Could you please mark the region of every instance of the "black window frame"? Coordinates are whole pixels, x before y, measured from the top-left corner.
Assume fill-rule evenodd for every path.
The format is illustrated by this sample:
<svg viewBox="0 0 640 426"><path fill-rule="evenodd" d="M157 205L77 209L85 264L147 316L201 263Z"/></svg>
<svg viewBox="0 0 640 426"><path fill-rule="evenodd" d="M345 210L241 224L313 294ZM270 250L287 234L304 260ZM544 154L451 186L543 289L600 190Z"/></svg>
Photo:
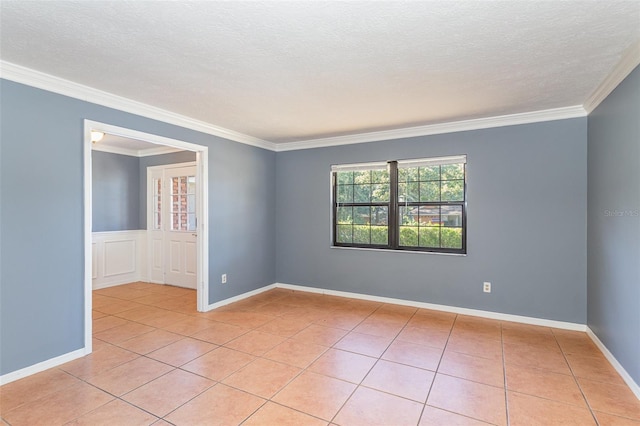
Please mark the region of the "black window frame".
<svg viewBox="0 0 640 426"><path fill-rule="evenodd" d="M366 170L367 164L379 164L377 163L364 163L332 167L331 177L332 187L332 247L378 249L384 250L467 255L467 169L466 155L456 155L461 160L445 164L462 164L463 170L463 200L449 201L399 201L399 181L398 170L407 164L433 161L437 162L441 157L405 160L392 160L386 162L389 172L389 202L371 202L367 203L347 202L338 202L338 178L337 173L341 172L341 167L353 167L353 170ZM406 246L400 245L400 231L401 225L399 219L401 206L407 207L422 208L439 208L442 216L442 207L457 206L461 207L461 248ZM338 207L364 207L366 206L373 207L388 207L387 227L388 231L388 244L371 244L338 242ZM442 229L448 227L439 225L439 240L442 245ZM439 182L442 182L442 169L440 169Z"/></svg>

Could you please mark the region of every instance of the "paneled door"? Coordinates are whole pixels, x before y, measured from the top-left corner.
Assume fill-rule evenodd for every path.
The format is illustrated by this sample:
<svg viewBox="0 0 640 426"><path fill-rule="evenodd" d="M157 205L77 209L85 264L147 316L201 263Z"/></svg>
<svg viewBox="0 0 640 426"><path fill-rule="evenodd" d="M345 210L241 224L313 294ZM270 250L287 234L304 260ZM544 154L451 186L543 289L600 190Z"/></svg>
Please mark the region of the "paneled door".
<svg viewBox="0 0 640 426"><path fill-rule="evenodd" d="M196 166L174 167L168 166L164 168L153 168L148 172L149 183L149 208L148 217L151 222L148 228L150 278L152 282L168 284L195 289L197 280L197 251L196 244L197 232L196 205Z"/></svg>

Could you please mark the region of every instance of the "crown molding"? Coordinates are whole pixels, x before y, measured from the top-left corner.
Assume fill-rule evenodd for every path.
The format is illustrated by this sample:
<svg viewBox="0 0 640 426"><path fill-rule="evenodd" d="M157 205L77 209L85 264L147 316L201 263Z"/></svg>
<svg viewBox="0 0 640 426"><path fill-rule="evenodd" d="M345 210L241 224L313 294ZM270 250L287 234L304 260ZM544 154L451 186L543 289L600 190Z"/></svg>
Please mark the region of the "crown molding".
<svg viewBox="0 0 640 426"><path fill-rule="evenodd" d="M81 100L112 108L194 130L237 142L269 150L275 151L277 147L274 143L237 132L146 104L47 74L5 61L0 61L0 78L5 79Z"/></svg>
<svg viewBox="0 0 640 426"><path fill-rule="evenodd" d="M276 152L324 147L380 141L387 140L458 132L540 122L582 117L586 117L587 113L581 105L575 106L491 117L435 124L399 129L365 133L284 143L276 144Z"/></svg>
<svg viewBox="0 0 640 426"><path fill-rule="evenodd" d="M639 64L640 66L640 40L625 50L621 59L607 76L587 99L584 103L584 107L587 113L591 113Z"/></svg>
<svg viewBox="0 0 640 426"><path fill-rule="evenodd" d="M178 152L184 151L182 149L170 147L160 146L148 149L138 150L128 148L120 147L116 147L97 143L92 146L92 151L97 151L110 153L129 156L139 157L143 157L166 154Z"/></svg>

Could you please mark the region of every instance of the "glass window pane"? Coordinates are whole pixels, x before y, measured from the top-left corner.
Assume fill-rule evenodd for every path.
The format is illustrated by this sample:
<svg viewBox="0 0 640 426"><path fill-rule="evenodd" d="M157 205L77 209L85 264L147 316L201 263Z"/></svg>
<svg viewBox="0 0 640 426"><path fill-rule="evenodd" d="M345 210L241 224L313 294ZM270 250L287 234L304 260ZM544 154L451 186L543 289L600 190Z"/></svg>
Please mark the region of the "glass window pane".
<svg viewBox="0 0 640 426"><path fill-rule="evenodd" d="M420 167L419 169L420 181L427 181L440 180L440 166L431 166L427 167Z"/></svg>
<svg viewBox="0 0 640 426"><path fill-rule="evenodd" d="M462 248L462 228L444 228L440 228L442 233L441 242L441 248L453 248L458 249Z"/></svg>
<svg viewBox="0 0 640 426"><path fill-rule="evenodd" d="M421 227L419 231L419 247L440 247L440 227Z"/></svg>
<svg viewBox="0 0 640 426"><path fill-rule="evenodd" d="M436 181L431 182L420 182L420 202L440 202L440 182Z"/></svg>
<svg viewBox="0 0 640 426"><path fill-rule="evenodd" d="M357 244L370 244L370 226L366 225L353 225L353 242Z"/></svg>
<svg viewBox="0 0 640 426"><path fill-rule="evenodd" d="M356 224L370 224L370 208L371 207L368 206L364 207L354 207L353 212L353 223Z"/></svg>
<svg viewBox="0 0 640 426"><path fill-rule="evenodd" d="M371 202L388 202L390 197L390 186L387 182L387 184L376 184L372 185Z"/></svg>
<svg viewBox="0 0 640 426"><path fill-rule="evenodd" d="M353 184L353 173L352 171L349 171L345 172L337 172L337 183L340 185L349 184Z"/></svg>
<svg viewBox="0 0 640 426"><path fill-rule="evenodd" d="M384 226L388 225L388 207L371 207L371 224L376 225L384 225Z"/></svg>
<svg viewBox="0 0 640 426"><path fill-rule="evenodd" d="M361 185L354 185L354 202L359 203L369 203L371 198L371 184L363 184Z"/></svg>
<svg viewBox="0 0 640 426"><path fill-rule="evenodd" d="M404 174L406 177L406 181L409 182L416 182L420 180L419 173L419 168L417 167L412 167L408 168L402 168L398 170L404 170Z"/></svg>
<svg viewBox="0 0 640 426"><path fill-rule="evenodd" d="M195 194L191 194L187 196L187 212L190 213L194 213L196 208L196 203Z"/></svg>
<svg viewBox="0 0 640 426"><path fill-rule="evenodd" d="M374 183L387 183L390 181L389 174L388 170L373 170L372 173L372 177L371 181Z"/></svg>
<svg viewBox="0 0 640 426"><path fill-rule="evenodd" d="M388 226L371 226L371 244L384 245L388 245Z"/></svg>
<svg viewBox="0 0 640 426"><path fill-rule="evenodd" d="M398 217L399 221L399 225L408 225L417 226L417 221L418 217L414 207L404 206L399 206L399 212Z"/></svg>
<svg viewBox="0 0 640 426"><path fill-rule="evenodd" d="M352 224L353 222L353 208L351 207L338 207L337 209L337 213L336 220L338 224Z"/></svg>
<svg viewBox="0 0 640 426"><path fill-rule="evenodd" d="M450 227L462 227L462 206L442 206L442 214L441 218L443 226Z"/></svg>
<svg viewBox="0 0 640 426"><path fill-rule="evenodd" d="M442 201L464 201L464 180L452 180L448 181L441 181L442 189Z"/></svg>
<svg viewBox="0 0 640 426"><path fill-rule="evenodd" d="M352 241L352 226L350 225L338 225L337 228L337 242L340 243L351 243Z"/></svg>
<svg viewBox="0 0 640 426"><path fill-rule="evenodd" d="M189 212L187 220L188 218L187 228L189 231L193 231L196 230L196 218L195 213L190 213Z"/></svg>
<svg viewBox="0 0 640 426"><path fill-rule="evenodd" d="M349 203L353 202L353 186L351 185L338 185L337 192L337 202L340 203Z"/></svg>
<svg viewBox="0 0 640 426"><path fill-rule="evenodd" d="M189 176L188 179L188 185L187 189L189 194L195 194L196 183L195 176Z"/></svg>
<svg viewBox="0 0 640 426"><path fill-rule="evenodd" d="M441 166L442 168L442 180L464 179L464 164L452 164L450 165L445 165Z"/></svg>
<svg viewBox="0 0 640 426"><path fill-rule="evenodd" d="M399 243L401 246L416 247L418 246L418 227L400 226L400 234Z"/></svg>
<svg viewBox="0 0 640 426"><path fill-rule="evenodd" d="M157 229L155 230L161 229L161 216L160 212L155 212L154 215L154 224L153 229Z"/></svg>
<svg viewBox="0 0 640 426"><path fill-rule="evenodd" d="M411 202L415 202L419 201L419 182L410 182L408 183L399 184L398 193L398 203Z"/></svg>
<svg viewBox="0 0 640 426"><path fill-rule="evenodd" d="M354 184L367 184L371 183L371 173L370 169L365 171L355 171L354 174Z"/></svg>
<svg viewBox="0 0 640 426"><path fill-rule="evenodd" d="M440 212L440 208L438 207L421 206L419 209L419 220L420 226L440 226L441 222Z"/></svg>

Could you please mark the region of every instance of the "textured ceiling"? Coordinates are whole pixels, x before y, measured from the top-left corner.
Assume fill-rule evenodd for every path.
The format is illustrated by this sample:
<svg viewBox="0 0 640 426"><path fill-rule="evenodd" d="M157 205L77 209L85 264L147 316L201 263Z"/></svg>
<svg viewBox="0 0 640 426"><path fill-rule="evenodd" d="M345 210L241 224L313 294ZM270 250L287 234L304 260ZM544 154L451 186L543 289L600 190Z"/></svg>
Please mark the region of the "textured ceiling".
<svg viewBox="0 0 640 426"><path fill-rule="evenodd" d="M628 47L640 40L640 1L515 1L271 2L41 1L1 1L0 59L271 142L287 142L582 105L618 62Z"/></svg>

